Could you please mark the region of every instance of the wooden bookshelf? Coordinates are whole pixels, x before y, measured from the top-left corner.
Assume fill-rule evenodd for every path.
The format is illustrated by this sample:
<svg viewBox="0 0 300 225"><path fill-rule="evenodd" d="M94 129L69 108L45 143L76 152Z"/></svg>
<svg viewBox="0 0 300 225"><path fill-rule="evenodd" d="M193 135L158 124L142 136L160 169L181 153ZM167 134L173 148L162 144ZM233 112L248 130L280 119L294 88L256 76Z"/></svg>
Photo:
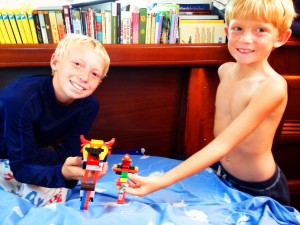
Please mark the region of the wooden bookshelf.
<svg viewBox="0 0 300 225"><path fill-rule="evenodd" d="M166 45L105 45L111 59L111 66L107 77L95 93L100 102L100 111L89 136L106 139L116 137L117 141L114 147L114 151L144 147L148 155L157 155L177 158L187 154L194 153L213 139L212 126L213 128L214 99L218 82L217 69L221 63L233 60L227 49L227 44L187 45L180 44ZM299 176L300 166L299 160L300 154L300 109L298 101L300 93L300 65L299 61L300 43L299 39L292 38L286 45L273 51L269 59L271 65L288 80L289 88L289 103L284 117L274 142L274 155L279 165L284 171L288 177L293 194L300 193ZM38 71L41 69L49 71L49 63L51 55L55 49L55 45L0 45L0 85L7 83L13 78L23 75L18 73Z"/></svg>

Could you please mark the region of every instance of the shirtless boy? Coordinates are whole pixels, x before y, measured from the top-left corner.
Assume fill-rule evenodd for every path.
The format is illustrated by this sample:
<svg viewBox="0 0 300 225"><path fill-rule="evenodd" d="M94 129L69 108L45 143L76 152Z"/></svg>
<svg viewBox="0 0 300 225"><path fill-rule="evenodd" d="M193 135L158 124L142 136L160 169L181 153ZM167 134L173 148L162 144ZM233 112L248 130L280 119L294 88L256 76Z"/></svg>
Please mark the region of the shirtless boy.
<svg viewBox="0 0 300 225"><path fill-rule="evenodd" d="M135 175L128 176L133 182L127 190L128 194L142 196L166 187L195 174L212 165L226 179L236 188L255 196L269 196L284 205L289 205L290 200L286 178L274 160L272 153L272 145L275 133L286 107L287 101L287 84L283 77L274 70L268 63L268 58L273 49L284 45L291 35L290 27L295 15L293 0L276 0L272 1L264 0L231 0L227 6L225 17L227 25L226 32L228 39L228 48L235 61L226 63L220 66L218 70L220 81L217 91L215 106L215 116L214 129L215 139L202 149L177 166L161 176L142 177Z"/></svg>

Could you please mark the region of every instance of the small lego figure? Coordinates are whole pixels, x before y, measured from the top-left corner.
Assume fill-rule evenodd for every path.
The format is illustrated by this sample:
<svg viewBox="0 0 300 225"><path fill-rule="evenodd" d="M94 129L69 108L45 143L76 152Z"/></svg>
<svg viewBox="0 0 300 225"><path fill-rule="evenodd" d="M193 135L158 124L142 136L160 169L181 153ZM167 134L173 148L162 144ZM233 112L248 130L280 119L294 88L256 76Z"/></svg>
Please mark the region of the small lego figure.
<svg viewBox="0 0 300 225"><path fill-rule="evenodd" d="M80 191L81 206L80 207L81 210L87 210L89 201L93 201L98 174L103 168L103 163L107 161L107 156L110 155L112 146L115 142L115 138L112 138L109 142L105 142L102 140L91 139L90 141L85 139L83 135L80 136L81 144L81 151L83 154L83 169L85 169L85 174L82 180L82 183ZM93 171L93 179L88 181L88 174Z"/></svg>
<svg viewBox="0 0 300 225"><path fill-rule="evenodd" d="M120 176L116 181L116 185L118 189L117 205L118 204L123 204L125 203L126 187L130 186L129 185L128 178L128 173L137 173L138 171L138 167L134 166L131 166L131 161L132 161L129 154L125 154L123 158L122 159L122 163L120 164L115 164L113 168L113 172L114 171Z"/></svg>

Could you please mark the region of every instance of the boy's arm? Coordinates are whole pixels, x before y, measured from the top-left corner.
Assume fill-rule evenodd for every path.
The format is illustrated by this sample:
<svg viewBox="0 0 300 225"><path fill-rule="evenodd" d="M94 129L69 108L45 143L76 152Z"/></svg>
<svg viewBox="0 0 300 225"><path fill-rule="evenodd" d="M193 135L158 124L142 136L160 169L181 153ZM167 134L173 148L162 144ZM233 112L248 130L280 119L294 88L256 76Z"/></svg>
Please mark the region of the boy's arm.
<svg viewBox="0 0 300 225"><path fill-rule="evenodd" d="M286 83L281 81L279 82L275 80L273 81L268 81L261 85L259 89L246 108L210 143L202 149L174 168L159 177L140 177L136 175L129 175L129 178L135 183L131 185L132 186L127 188L127 193L138 196L142 196L166 187L195 174L203 170L224 157L236 146L247 137L269 116L285 101L286 95Z"/></svg>

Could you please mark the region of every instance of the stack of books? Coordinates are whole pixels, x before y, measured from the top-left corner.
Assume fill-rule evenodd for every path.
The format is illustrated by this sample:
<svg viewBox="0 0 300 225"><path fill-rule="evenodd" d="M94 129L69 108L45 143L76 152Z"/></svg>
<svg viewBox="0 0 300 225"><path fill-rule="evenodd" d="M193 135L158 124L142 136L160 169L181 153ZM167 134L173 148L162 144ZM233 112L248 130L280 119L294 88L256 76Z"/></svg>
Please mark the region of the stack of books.
<svg viewBox="0 0 300 225"><path fill-rule="evenodd" d="M59 5L37 6L26 4L20 8L10 9L1 9L0 14L0 44L57 44L66 34L71 33L82 34L93 37L103 44L165 44L188 43L226 43L226 38L224 30L225 25L224 20L213 14L211 7L211 1L203 0L192 2L195 0L184 1L174 0L170 3L164 2L164 0L158 0L149 4L142 1L127 1L100 0L96 1L86 1L82 2L72 1L61 1Z"/></svg>

